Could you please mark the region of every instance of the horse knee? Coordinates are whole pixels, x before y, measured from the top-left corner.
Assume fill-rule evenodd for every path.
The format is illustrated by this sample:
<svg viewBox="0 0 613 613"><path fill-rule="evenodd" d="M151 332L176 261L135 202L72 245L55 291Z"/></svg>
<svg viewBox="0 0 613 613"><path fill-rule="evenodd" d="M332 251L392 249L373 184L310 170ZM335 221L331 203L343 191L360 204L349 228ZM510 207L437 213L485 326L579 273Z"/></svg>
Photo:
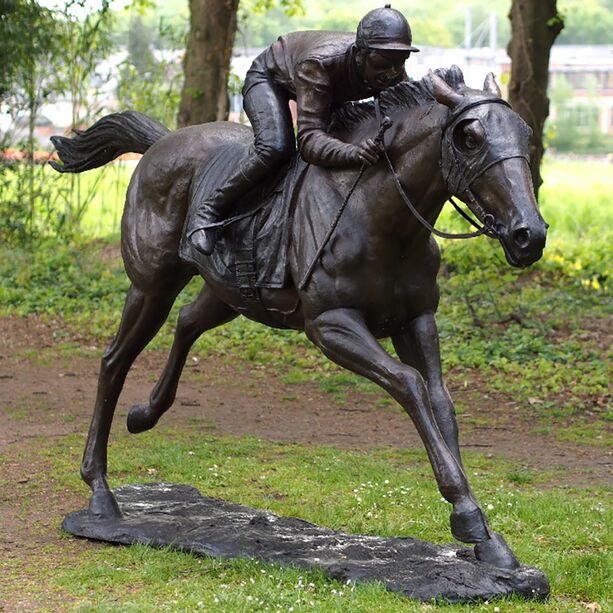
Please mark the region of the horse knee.
<svg viewBox="0 0 613 613"><path fill-rule="evenodd" d="M129 368L129 364L122 352L118 351L114 348L110 346L104 353L101 359L99 374L99 381L103 382L107 385L115 385L118 381L121 382L126 375Z"/></svg>
<svg viewBox="0 0 613 613"><path fill-rule="evenodd" d="M203 315L194 309L192 303L184 306L180 309L176 327L175 336L177 340L181 340L189 338L198 330L200 330L200 320Z"/></svg>

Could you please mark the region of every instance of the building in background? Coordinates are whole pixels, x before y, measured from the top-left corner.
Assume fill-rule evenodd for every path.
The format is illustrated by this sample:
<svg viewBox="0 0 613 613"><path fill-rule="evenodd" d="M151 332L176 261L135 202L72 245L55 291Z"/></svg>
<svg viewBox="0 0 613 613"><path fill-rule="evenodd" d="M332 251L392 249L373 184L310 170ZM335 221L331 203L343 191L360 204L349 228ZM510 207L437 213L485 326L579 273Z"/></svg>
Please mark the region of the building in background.
<svg viewBox="0 0 613 613"><path fill-rule="evenodd" d="M545 137L551 146L561 151L593 151L601 153L613 153L613 45L583 46L554 45L551 50L549 94L551 101L550 115ZM420 53L413 54L407 62L406 69L411 78L420 79L432 69L457 64L463 72L468 86L481 89L487 72L493 72L504 93L510 74L510 61L505 49L492 46L496 37L490 36L489 46L471 47L468 40L463 48L445 48L422 46ZM94 82L95 88L91 93L92 105L102 114L120 110L116 97L117 83L117 68L125 58L125 52L119 52L99 67L100 78ZM72 102L67 99L60 99L42 106L36 122L36 136L42 147L50 148L49 136L69 130L72 119ZM248 49L236 48L232 63L232 76L230 82L230 120L245 122L246 118L242 110L241 84L253 60L263 50L258 48ZM0 137L11 125L15 136L22 138L27 126L27 117L14 117L0 109ZM171 60L181 72L182 50L175 50ZM295 103L291 103L292 111L295 117Z"/></svg>

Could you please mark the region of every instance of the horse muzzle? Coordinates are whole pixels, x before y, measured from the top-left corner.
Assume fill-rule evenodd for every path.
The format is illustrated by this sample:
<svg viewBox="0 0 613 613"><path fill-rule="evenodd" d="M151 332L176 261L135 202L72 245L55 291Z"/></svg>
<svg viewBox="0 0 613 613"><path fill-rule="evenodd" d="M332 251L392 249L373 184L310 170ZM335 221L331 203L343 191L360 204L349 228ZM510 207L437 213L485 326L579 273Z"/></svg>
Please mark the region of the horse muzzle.
<svg viewBox="0 0 613 613"><path fill-rule="evenodd" d="M546 237L548 225L541 218L531 223L527 223L523 221L514 224L507 228L501 224L496 224L495 231L502 246L507 260L510 265L523 268L533 264L541 258L546 244Z"/></svg>

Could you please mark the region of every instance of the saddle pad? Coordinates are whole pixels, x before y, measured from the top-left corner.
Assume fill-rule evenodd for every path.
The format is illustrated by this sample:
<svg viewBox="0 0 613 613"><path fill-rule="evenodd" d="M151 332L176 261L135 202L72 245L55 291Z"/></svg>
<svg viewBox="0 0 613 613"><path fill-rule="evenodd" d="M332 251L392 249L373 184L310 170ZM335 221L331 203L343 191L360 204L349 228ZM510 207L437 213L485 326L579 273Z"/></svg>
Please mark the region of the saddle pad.
<svg viewBox="0 0 613 613"><path fill-rule="evenodd" d="M208 257L197 250L186 237L189 221L193 216L193 208L201 204L203 189L200 181L207 181L210 190L222 182L229 168L235 167L238 159L247 154L247 147L241 144L233 144L226 147L202 169L196 192L199 196L190 202L186 225L183 231L179 251L180 258L195 265L201 275L212 277L221 282L245 289L262 288L282 288L287 286L289 278L288 263L289 225L293 192L308 166L296 153L290 163L257 188L252 190L236 204L233 216L226 221L224 226L218 229L218 237L214 252Z"/></svg>

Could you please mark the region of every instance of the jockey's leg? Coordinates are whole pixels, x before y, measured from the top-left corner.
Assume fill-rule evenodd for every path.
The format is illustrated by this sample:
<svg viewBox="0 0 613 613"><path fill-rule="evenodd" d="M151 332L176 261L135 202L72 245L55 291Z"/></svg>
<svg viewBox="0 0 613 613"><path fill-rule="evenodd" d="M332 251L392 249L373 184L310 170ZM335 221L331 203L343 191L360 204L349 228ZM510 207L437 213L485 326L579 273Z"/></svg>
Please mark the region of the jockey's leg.
<svg viewBox="0 0 613 613"><path fill-rule="evenodd" d="M262 179L293 154L295 150L295 138L287 93L272 82L260 82L247 89L244 100L244 108L254 131L254 144L223 184L211 191L204 201L198 204L188 226L188 238L200 252L209 255L213 251L218 226L228 215L238 200ZM198 189L193 197L198 200Z"/></svg>

